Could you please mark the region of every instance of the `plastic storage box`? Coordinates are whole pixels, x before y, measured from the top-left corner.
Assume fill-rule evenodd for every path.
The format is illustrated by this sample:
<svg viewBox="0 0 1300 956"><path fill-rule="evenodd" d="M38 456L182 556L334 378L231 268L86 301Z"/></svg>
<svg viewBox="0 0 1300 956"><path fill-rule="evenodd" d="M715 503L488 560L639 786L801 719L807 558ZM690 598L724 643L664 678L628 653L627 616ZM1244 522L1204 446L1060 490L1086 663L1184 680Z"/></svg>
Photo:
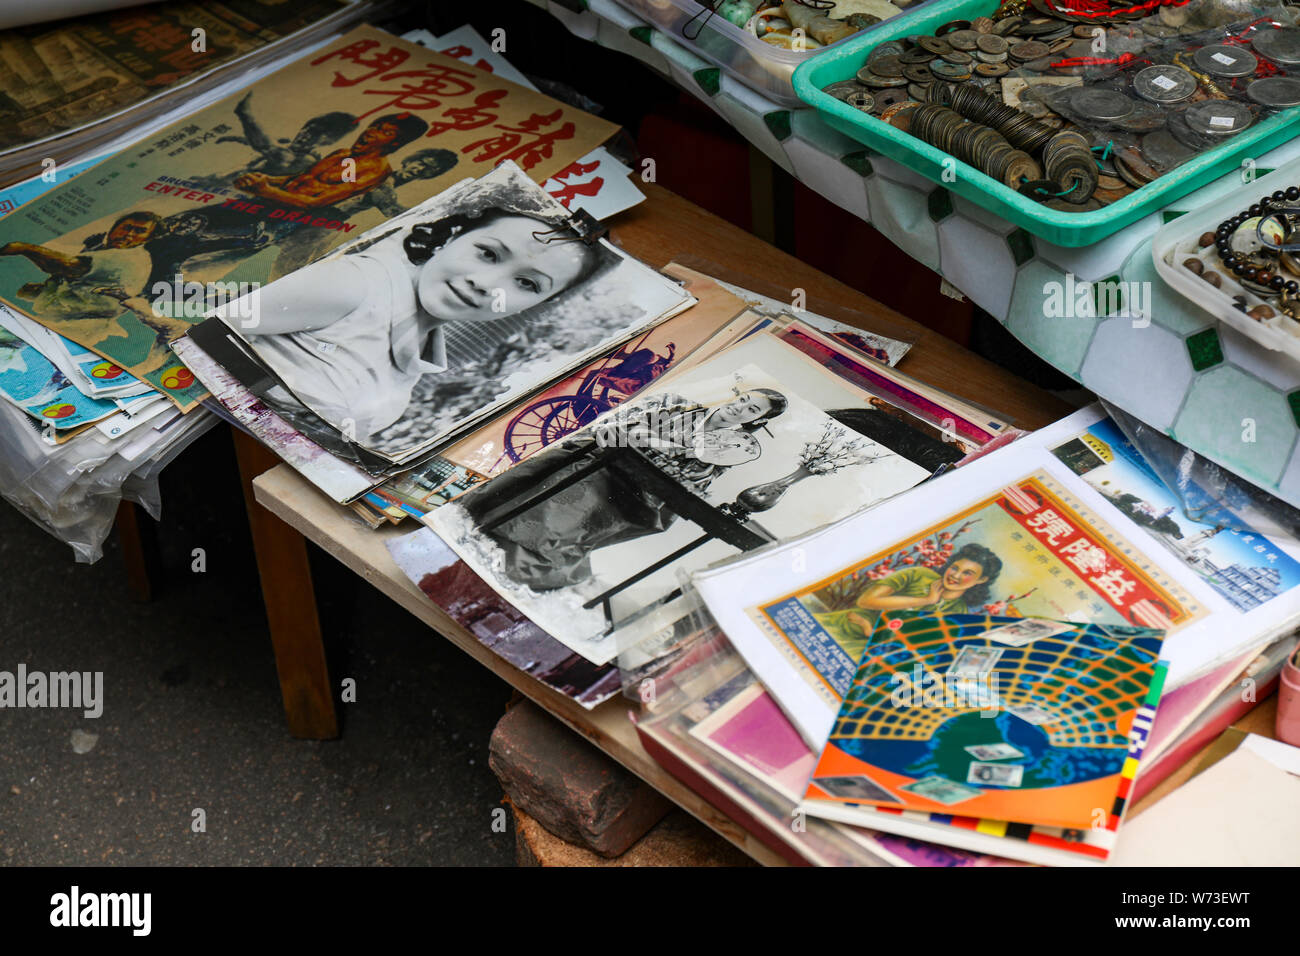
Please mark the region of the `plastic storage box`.
<svg viewBox="0 0 1300 956"><path fill-rule="evenodd" d="M1255 157L1293 138L1300 122L1300 108L1290 108L1252 126L1226 142L1201 153L1169 173L1101 209L1078 213L1051 210L925 142L822 92L824 86L853 77L876 44L912 35L930 34L944 23L990 15L998 6L997 0L935 0L925 6L884 22L867 34L858 34L828 48L799 67L794 76L795 91L806 102L821 111L831 126L988 210L1053 243L1070 247L1086 246L1100 240L1239 166L1244 157ZM944 161L955 162L956 181L943 181Z"/></svg>
<svg viewBox="0 0 1300 956"><path fill-rule="evenodd" d="M1199 246L1199 237L1206 232L1214 232L1220 223L1277 190L1300 184L1300 162L1292 162L1192 212L1171 221L1158 230L1152 242L1152 259L1157 272L1171 287L1201 309L1267 348L1284 354L1293 360L1300 361L1300 324L1280 314L1271 319L1257 321L1236 308L1233 296L1245 295L1247 308L1267 302L1237 284L1233 276L1222 268L1216 256ZM1222 286L1216 288L1181 264L1188 257L1203 259L1205 270L1220 274Z"/></svg>
<svg viewBox="0 0 1300 956"><path fill-rule="evenodd" d="M723 69L729 74L780 105L798 108L804 104L792 87L792 77L797 67L815 56L840 47L864 36L880 36L880 29L910 13L916 6L893 18L828 47L819 47L802 52L784 49L765 42L707 9L697 0L615 0L622 6Z"/></svg>

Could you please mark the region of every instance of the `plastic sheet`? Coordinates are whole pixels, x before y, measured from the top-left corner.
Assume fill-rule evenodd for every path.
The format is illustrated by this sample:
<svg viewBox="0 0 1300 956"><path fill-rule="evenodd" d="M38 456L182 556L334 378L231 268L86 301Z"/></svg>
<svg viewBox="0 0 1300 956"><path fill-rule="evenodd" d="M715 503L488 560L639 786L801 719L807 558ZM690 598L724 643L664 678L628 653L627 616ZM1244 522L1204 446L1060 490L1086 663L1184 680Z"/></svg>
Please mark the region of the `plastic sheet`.
<svg viewBox="0 0 1300 956"><path fill-rule="evenodd" d="M42 528L71 547L78 562L92 563L101 557L103 543L112 528L118 505L124 499L140 504L155 519L161 514L158 473L187 445L217 422L215 417L203 410L175 419L159 430L147 423L117 439L109 439L92 429L60 446L45 445L32 421L23 413L5 403L0 403L0 495Z"/></svg>
<svg viewBox="0 0 1300 956"><path fill-rule="evenodd" d="M1161 480L1179 499L1182 512L1188 519L1201 523L1218 523L1231 530L1300 539L1300 510L1269 494L1118 408L1103 402L1105 409Z"/></svg>

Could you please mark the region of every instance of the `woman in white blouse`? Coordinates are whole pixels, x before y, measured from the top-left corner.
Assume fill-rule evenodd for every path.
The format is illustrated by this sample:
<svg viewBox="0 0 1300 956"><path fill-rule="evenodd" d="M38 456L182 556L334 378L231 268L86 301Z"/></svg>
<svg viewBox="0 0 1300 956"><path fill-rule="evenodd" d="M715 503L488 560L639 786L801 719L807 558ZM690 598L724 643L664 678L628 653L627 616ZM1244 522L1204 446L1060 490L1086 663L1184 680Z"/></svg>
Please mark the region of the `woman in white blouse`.
<svg viewBox="0 0 1300 956"><path fill-rule="evenodd" d="M511 315L526 323L529 311L587 280L614 256L598 245L557 237L554 224L523 214L494 207L474 217L461 214L414 226L401 245L383 240L361 251L317 262L284 277L262 290L255 318L244 331L260 355L299 398L352 441L362 443L403 417L413 388L423 375L448 369L446 327L449 323L482 324L483 336L471 339L486 357L501 335L499 320Z"/></svg>

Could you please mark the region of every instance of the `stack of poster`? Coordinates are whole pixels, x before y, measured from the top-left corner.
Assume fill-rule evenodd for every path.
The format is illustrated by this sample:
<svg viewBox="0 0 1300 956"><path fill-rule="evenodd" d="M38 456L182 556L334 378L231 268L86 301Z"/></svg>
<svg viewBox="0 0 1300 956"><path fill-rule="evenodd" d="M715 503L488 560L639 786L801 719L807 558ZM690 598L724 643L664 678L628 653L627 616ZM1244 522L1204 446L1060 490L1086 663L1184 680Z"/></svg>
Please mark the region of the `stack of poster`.
<svg viewBox="0 0 1300 956"><path fill-rule="evenodd" d="M693 300L683 289L596 236L582 234L582 225L512 162L504 162L490 173L429 200L361 237L333 256L300 269L258 291L247 309L241 301L195 329L175 350L228 410L274 447L311 442L326 453L310 457L286 448L282 455L338 501L349 501L369 491L388 473L408 469L513 402L689 306Z"/></svg>
<svg viewBox="0 0 1300 956"><path fill-rule="evenodd" d="M212 423L207 415L191 415L208 393L169 347L214 307L247 295L448 188L514 160L533 179L562 194L577 162L601 157L608 184L619 165L599 148L616 127L495 74L480 56L464 62L463 43L444 55L365 26L330 41L327 33L370 8L366 3L333 2L275 10L255 0L194 10L184 5L96 23L76 21L0 38L41 58L91 42L97 49L77 62L100 69L96 89L119 77L113 92L125 109L135 101L126 71L148 86L148 111L123 112L95 133L121 133L128 116L140 125L101 156L69 159L5 193L0 208L0 394L18 417L6 414L15 459L5 495L54 531L82 525L86 510L65 498L82 483L93 482L100 500ZM165 28L188 9L210 45L203 63L190 63ZM188 87L184 112L160 113L173 100L153 94L168 83L184 84L212 66L219 68ZM80 555L94 556L111 520L111 508L96 533L69 538ZM53 98L69 110L39 114L55 126L29 129L56 136L76 97ZM65 456L72 463L65 482L57 470ZM149 54L128 63L127 53L136 47ZM44 453L65 447L82 449L69 456ZM21 102L39 113L41 104L30 96ZM82 132L67 126L64 145ZM269 56L245 56L260 45ZM226 65L242 68L233 81Z"/></svg>
<svg viewBox="0 0 1300 956"><path fill-rule="evenodd" d="M442 544L424 535L398 562L453 617L469 609L454 587L425 586L436 576L478 582L494 591L501 603L583 661L622 671L624 684L669 665L689 649L696 633L680 588L682 575L741 552L763 548L903 491L964 460L973 445L953 430L960 403L934 411L944 428L910 409L922 399L910 380L828 336L816 339L828 351L819 362L786 339L811 340L821 333L789 315L778 321L746 310L724 326L710 319L727 348L705 345L630 398L609 407L593 420L424 516ZM696 280L702 299L719 304L721 318L733 317L736 299ZM883 370L892 392L864 388Z"/></svg>
<svg viewBox="0 0 1300 956"><path fill-rule="evenodd" d="M875 509L768 550L692 576L694 585L718 623L813 749L822 752L839 720L844 720L882 627L907 628L916 620L1024 618L1018 640L1050 643L1071 628L1091 625L1115 634L1141 627L1166 634L1160 655L1168 664L1165 689L1176 689L1290 633L1300 621L1300 543L1269 526L1267 534L1249 529L1251 514L1207 515L1210 526L1193 530L1169 491L1122 450L1121 437L1100 408L1093 406ZM959 817L933 808L923 830L910 828L915 815L892 813L898 802L877 811L867 825L987 852L1045 862L1037 837L989 844L989 817ZM1104 859L1113 840L1087 832L1067 853ZM988 661L1021 656L1013 650L995 648L968 654L975 676ZM934 792L955 796L967 782L950 780ZM1100 686L1108 669L1100 664L1090 679Z"/></svg>
<svg viewBox="0 0 1300 956"><path fill-rule="evenodd" d="M697 302L688 311L649 330L571 376L535 394L443 450L432 462L389 482L366 497L395 502L421 516L490 479L494 482L544 449L571 436L656 386L671 387L671 376L696 368L762 332L780 335L792 329L811 335L815 330L792 317L764 315L749 308L745 297L733 294L708 277L671 263L664 272L682 283ZM398 566L438 605L496 653L548 685L591 708L618 692L622 681L616 661L592 662L539 627L464 561L427 527L388 544ZM966 452L953 441L945 441L941 429L851 385L823 395L828 407L845 404L836 414L856 418L857 427L886 433L896 443L904 420L912 422L900 433L910 438L898 445L931 471L961 460ZM768 341L764 354L807 366L806 358ZM867 366L873 363L849 346L837 345L839 352ZM901 349L902 343L879 339L881 345ZM406 488L410 497L396 498Z"/></svg>
<svg viewBox="0 0 1300 956"><path fill-rule="evenodd" d="M105 358L168 395L182 410L194 407L207 393L167 347L216 305L242 300L246 308L254 292L448 187L510 161L541 182L588 154L616 130L611 124L476 68L364 25L255 83L112 156L0 220L0 301Z"/></svg>

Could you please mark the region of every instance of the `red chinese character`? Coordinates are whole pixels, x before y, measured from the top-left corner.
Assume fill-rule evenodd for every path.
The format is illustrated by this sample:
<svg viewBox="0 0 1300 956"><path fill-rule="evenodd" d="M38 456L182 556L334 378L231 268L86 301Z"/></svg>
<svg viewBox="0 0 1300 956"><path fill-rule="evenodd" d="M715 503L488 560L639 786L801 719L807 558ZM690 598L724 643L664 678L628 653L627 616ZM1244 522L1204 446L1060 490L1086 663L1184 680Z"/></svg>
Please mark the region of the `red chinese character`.
<svg viewBox="0 0 1300 956"><path fill-rule="evenodd" d="M383 83L405 78L409 81L397 84L397 89L367 89L365 94L392 96L390 100L361 115L358 120L373 113L392 108L407 111L417 111L431 109L440 105L442 97L456 97L473 92L472 74L450 67L431 64L420 70L389 72L380 79ZM419 82L409 82L412 78Z"/></svg>
<svg viewBox="0 0 1300 956"><path fill-rule="evenodd" d="M368 68L370 72L354 77L345 77L341 72L335 72L331 86L352 86L377 76L403 63L409 56L408 52L395 47L371 56L365 56L368 52L381 45L378 40L361 40L340 49L312 60L310 65L317 65L330 59L337 58Z"/></svg>
<svg viewBox="0 0 1300 956"><path fill-rule="evenodd" d="M1126 577L1122 568L1113 568L1103 573L1090 577L1089 582L1111 599L1116 604L1125 604L1125 596L1131 591L1137 588L1137 582Z"/></svg>
<svg viewBox="0 0 1300 956"><path fill-rule="evenodd" d="M575 127L572 121L548 132L540 132L541 127L555 123L562 114L562 109L546 115L534 114L514 128L498 124L496 128L503 131L501 135L473 143L462 149L463 154L481 147L481 151L471 159L475 162L494 160L498 163L513 159L525 170L532 168L538 161L551 157L555 141L574 138Z"/></svg>
<svg viewBox="0 0 1300 956"><path fill-rule="evenodd" d="M443 112L442 116L451 118L452 122L432 122L426 136L434 136L449 130L467 131L489 125L497 119L497 115L488 111L499 108L499 101L508 94L506 90L496 90L480 94L471 106L451 108Z"/></svg>
<svg viewBox="0 0 1300 956"><path fill-rule="evenodd" d="M587 182L571 183L564 183L560 189L549 194L567 208L573 199L578 196L595 197L603 186L604 182L603 177L597 177Z"/></svg>
<svg viewBox="0 0 1300 956"><path fill-rule="evenodd" d="M584 164L580 161L576 161L555 174L553 178L562 180L570 178L572 176L581 176L596 171L600 165L600 160L588 164Z"/></svg>
<svg viewBox="0 0 1300 956"><path fill-rule="evenodd" d="M1074 528L1066 521L1055 513L1054 509L1045 509L1035 516L1028 519L1025 523L1039 536L1046 539L1050 546L1058 547L1060 543L1056 538L1069 538L1074 532Z"/></svg>

